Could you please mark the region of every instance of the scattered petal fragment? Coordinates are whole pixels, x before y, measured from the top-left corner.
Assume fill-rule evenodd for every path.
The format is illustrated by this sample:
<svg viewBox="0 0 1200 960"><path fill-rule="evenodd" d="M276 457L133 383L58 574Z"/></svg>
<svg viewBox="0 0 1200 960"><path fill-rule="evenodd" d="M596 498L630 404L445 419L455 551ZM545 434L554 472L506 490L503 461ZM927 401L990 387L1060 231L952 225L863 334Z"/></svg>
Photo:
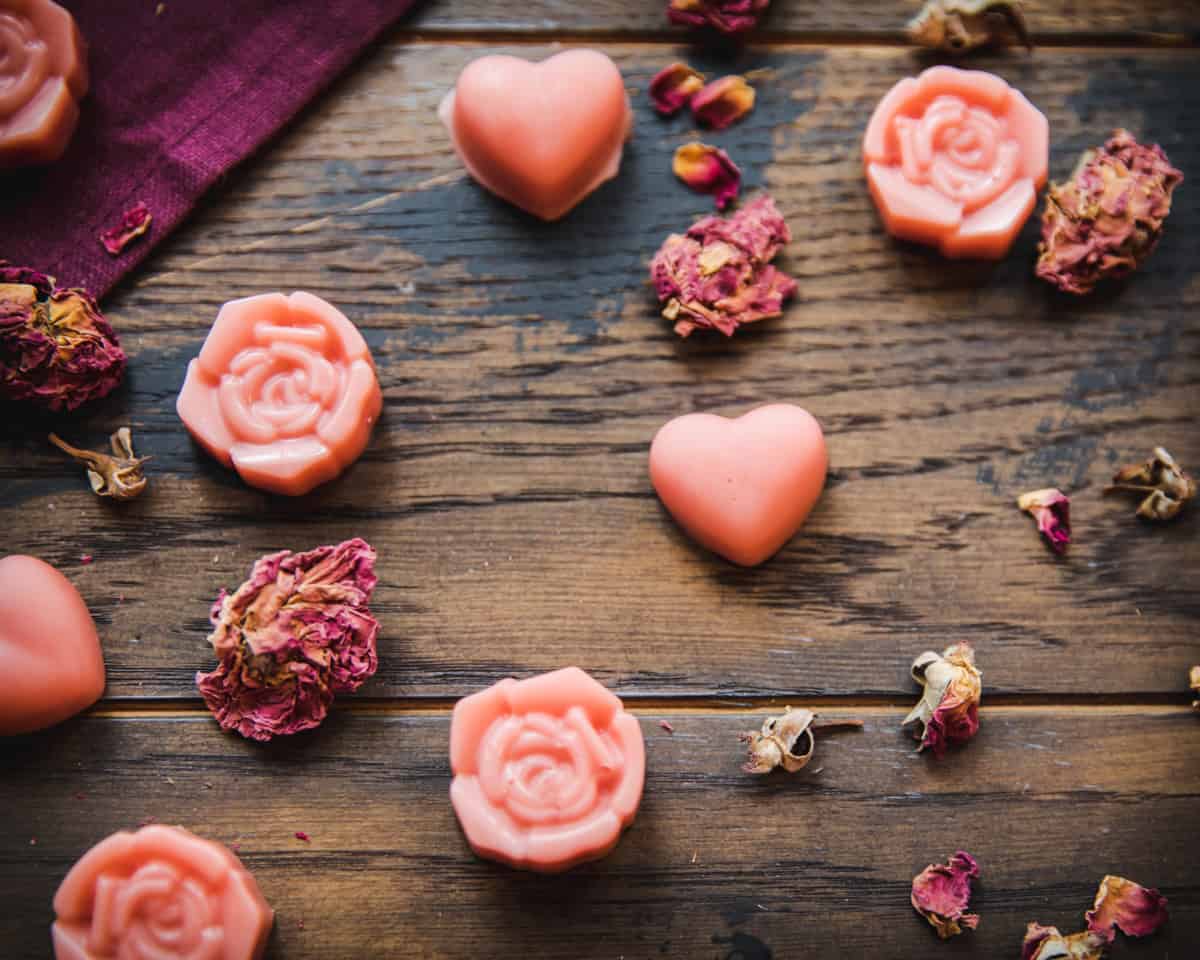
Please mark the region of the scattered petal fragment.
<svg viewBox="0 0 1200 960"><path fill-rule="evenodd" d="M743 772L754 774L765 774L781 766L790 774L803 769L811 759L815 746L813 733L817 729L833 727L862 727L862 720L844 720L815 724L816 714L808 710L785 707L784 715L765 719L760 731L741 734L738 739L749 744L749 757L742 767Z"/></svg>
<svg viewBox="0 0 1200 960"><path fill-rule="evenodd" d="M671 116L688 104L694 96L704 88L704 77L683 63L676 62L658 72L650 82L648 92L655 110L663 116Z"/></svg>
<svg viewBox="0 0 1200 960"><path fill-rule="evenodd" d="M1042 220L1042 234L1035 274L1065 292L1080 295L1089 294L1102 279L1124 277L1138 268L1155 249L1171 207L1171 194L1184 176L1170 164L1161 147L1140 145L1128 131L1119 128L1101 148L1083 153L1068 182L1050 185Z"/></svg>
<svg viewBox="0 0 1200 960"><path fill-rule="evenodd" d="M210 614L215 628L208 638L221 662L214 671L195 675L206 704L223 728L260 741L313 728L324 720L335 693L352 692L374 673L377 666L376 639L380 627L367 605L378 578L374 575L375 550L357 538L295 555L287 550L263 557L255 563L249 579L232 594L222 591Z"/></svg>
<svg viewBox="0 0 1200 960"><path fill-rule="evenodd" d="M140 201L123 214L119 222L99 235L99 240L110 255L117 256L134 240L147 232L151 224L152 218L149 208L144 201Z"/></svg>
<svg viewBox="0 0 1200 960"><path fill-rule="evenodd" d="M1190 687L1200 698L1200 665L1196 665L1191 668L1189 678ZM1200 699L1196 699L1192 704L1194 709L1200 710Z"/></svg>
<svg viewBox="0 0 1200 960"><path fill-rule="evenodd" d="M728 34L743 32L752 29L761 15L769 5L770 0L669 0L667 10L668 17L672 23L694 27L709 26Z"/></svg>
<svg viewBox="0 0 1200 960"><path fill-rule="evenodd" d="M674 155L673 170L677 177L696 192L713 195L718 209L724 209L740 192L741 172L724 151L717 147L697 142L692 142L679 147Z"/></svg>
<svg viewBox="0 0 1200 960"><path fill-rule="evenodd" d="M939 760L944 754L948 744L963 744L975 735L979 726L978 709L982 691L981 672L975 667L973 650L969 644L961 642L945 649L942 655L929 650L914 659L911 672L914 679L924 687L922 698L902 723L904 726L919 720L922 726L918 736L921 741L918 751L928 748Z"/></svg>
<svg viewBox="0 0 1200 960"><path fill-rule="evenodd" d="M697 121L716 130L722 130L741 119L754 108L756 92L741 75L732 75L717 79L706 85L691 99L691 109Z"/></svg>
<svg viewBox="0 0 1200 960"><path fill-rule="evenodd" d="M1021 960L1101 960L1108 942L1090 931L1085 931L1064 937L1057 928L1052 926L1043 926L1035 922L1029 922L1022 947Z"/></svg>
<svg viewBox="0 0 1200 960"><path fill-rule="evenodd" d="M311 838L306 832L297 830L293 833L296 839L306 843L311 843Z"/></svg>
<svg viewBox="0 0 1200 960"><path fill-rule="evenodd" d="M135 498L145 490L148 482L142 467L151 457L136 457L133 452L130 428L122 427L110 436L112 455L77 448L65 442L52 432L49 436L50 441L66 453L86 466L88 478L93 491L99 496L122 500Z"/></svg>
<svg viewBox="0 0 1200 960"><path fill-rule="evenodd" d="M1143 463L1123 467L1114 475L1113 482L1105 488L1104 492L1127 492L1134 493L1143 498L1136 512L1138 517L1154 521L1171 519L1179 513L1185 503L1195 497L1197 488L1195 482L1163 447L1156 447L1150 458Z"/></svg>
<svg viewBox="0 0 1200 960"><path fill-rule="evenodd" d="M1015 40L1032 49L1021 3L1014 0L929 0L918 14L907 25L908 36L916 44L954 54L967 52L985 45L1010 45Z"/></svg>
<svg viewBox="0 0 1200 960"><path fill-rule="evenodd" d="M935 929L942 940L963 932L964 928L975 929L979 921L978 915L966 912L971 894L971 880L979 875L978 864L970 854L960 850L953 855L946 864L930 864L912 880L911 904Z"/></svg>
<svg viewBox="0 0 1200 960"><path fill-rule="evenodd" d="M1168 919L1167 900L1157 889L1144 887L1125 878L1107 874L1101 881L1092 909L1085 914L1088 930L1103 937L1109 944L1114 940L1116 928L1128 936L1140 937L1152 934Z"/></svg>
<svg viewBox="0 0 1200 960"><path fill-rule="evenodd" d="M1058 554L1064 553L1071 539L1069 512L1070 499L1056 488L1047 488L1023 494L1018 497L1017 504L1020 509L1031 514L1037 522L1038 529L1050 547Z"/></svg>
<svg viewBox="0 0 1200 960"><path fill-rule="evenodd" d="M784 301L796 293L797 283L769 263L782 245L790 241L791 233L771 198L763 194L728 218L712 216L698 221L684 235L670 234L651 263L651 276L666 319L673 321L675 332L684 338L701 326L718 330L730 337L743 324L781 315Z"/></svg>

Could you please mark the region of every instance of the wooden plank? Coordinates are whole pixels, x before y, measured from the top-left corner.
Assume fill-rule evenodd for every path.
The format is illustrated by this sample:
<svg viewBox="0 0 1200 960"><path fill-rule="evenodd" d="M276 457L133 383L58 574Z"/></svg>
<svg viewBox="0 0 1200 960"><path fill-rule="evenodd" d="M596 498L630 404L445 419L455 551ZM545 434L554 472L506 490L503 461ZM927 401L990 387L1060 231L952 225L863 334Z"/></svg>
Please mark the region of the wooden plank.
<svg viewBox="0 0 1200 960"><path fill-rule="evenodd" d="M1037 230L1030 224L1007 261L993 266L949 262L883 235L862 181L857 141L874 102L914 62L905 51L746 51L736 67L760 71L760 106L742 127L715 136L780 203L798 234L782 263L799 277L802 292L785 317L725 339L678 340L658 317L643 271L658 242L709 207L672 180L668 158L689 127L652 118L640 90L666 54L640 45L613 48L634 92L638 127L622 176L558 225L532 223L463 179L433 109L450 79L479 48L388 44L163 247L108 306L133 357L127 388L93 410L65 419L14 412L1 425L4 550L36 553L67 569L101 623L112 696L193 696L191 674L210 665L204 639L208 606L220 586L236 586L260 553L364 535L380 550L381 671L364 696L457 696L504 675L578 663L627 694L908 694L907 664L916 652L963 639L976 643L992 693L1177 695L1196 656L1197 511L1157 529L1133 521L1133 504L1099 495L1112 470L1162 442L1193 470L1200 464L1197 247L1200 191L1184 184L1164 242L1145 270L1124 287L1078 303L1053 296L1029 274ZM174 394L220 303L233 295L305 287L337 303L363 327L377 357L387 408L364 459L345 477L302 500L267 497L246 488L192 445L174 414ZM733 414L774 399L805 404L827 427L832 463L830 487L804 530L777 558L755 571L738 570L690 545L660 508L646 477L647 444L663 421L696 408ZM1200 170L1200 61L1188 54L1062 53L980 61L1019 83L1051 117L1055 176L1118 121L1161 140L1183 170ZM95 500L74 467L42 441L48 429L93 444L126 421L154 462L153 492L125 506ZM1013 502L1019 491L1054 484L1073 492L1077 542L1063 561L1050 556Z"/></svg>
<svg viewBox="0 0 1200 960"><path fill-rule="evenodd" d="M687 32L670 24L665 16L666 0L632 3L627 0L594 0L588 3L572 3L565 0L534 0L516 5L488 3L484 0L441 0L424 4L404 27L423 34L458 33L473 31L492 33L552 33L578 35L687 37ZM1062 0L1025 0L1026 17L1036 42L1107 41L1166 43L1193 43L1200 32L1200 14L1195 5L1179 0L1143 0L1133 3L1116 0L1094 0L1086 4ZM904 25L923 5L917 0L886 0L870 3L797 3L776 0L751 37L755 39L803 38L815 41L877 39L902 42Z"/></svg>
<svg viewBox="0 0 1200 960"><path fill-rule="evenodd" d="M334 715L319 733L261 747L220 734L208 718L85 719L37 736L0 742L0 897L0 938L7 960L45 958L51 896L71 861L109 832L153 817L238 846L279 915L270 957L332 960L369 955L418 957L681 958L778 958L930 956L942 949L970 957L1015 957L1028 919L1076 929L1103 873L1118 872L1159 887L1170 898L1171 922L1136 955L1159 958L1193 956L1200 950L1200 892L1188 830L1200 814L1200 722L1186 710L985 710L979 738L941 763L914 755L893 711L868 711L865 730L823 738L809 772L758 779L739 773L738 731L759 725L760 716L673 714L674 735L645 715L649 775L642 809L633 826L609 858L553 879L518 873L474 859L462 840L447 800L446 717ZM924 865L961 847L978 856L984 873L973 902L983 918L978 930L942 947L908 904L909 881ZM294 839L296 829L310 834L310 845Z"/></svg>

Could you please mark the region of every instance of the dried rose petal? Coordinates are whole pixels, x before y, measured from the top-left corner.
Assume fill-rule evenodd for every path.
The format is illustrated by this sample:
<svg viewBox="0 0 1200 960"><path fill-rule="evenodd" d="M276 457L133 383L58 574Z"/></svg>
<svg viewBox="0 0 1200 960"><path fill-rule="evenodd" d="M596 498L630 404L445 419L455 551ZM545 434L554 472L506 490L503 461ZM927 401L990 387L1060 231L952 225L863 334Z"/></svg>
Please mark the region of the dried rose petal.
<svg viewBox="0 0 1200 960"><path fill-rule="evenodd" d="M714 195L717 208L722 210L739 195L742 172L724 151L717 147L697 142L692 142L679 147L674 155L673 168L675 175L696 192Z"/></svg>
<svg viewBox="0 0 1200 960"><path fill-rule="evenodd" d="M125 212L117 225L100 233L99 240L110 255L117 256L134 240L147 232L151 224L152 216L145 201L140 201Z"/></svg>
<svg viewBox="0 0 1200 960"><path fill-rule="evenodd" d="M1105 488L1104 492L1131 492L1144 497L1136 512L1137 516L1150 520L1167 520L1177 515L1185 503L1196 496L1196 483L1163 447L1156 447L1151 457L1143 463L1123 467L1115 475L1112 483Z"/></svg>
<svg viewBox="0 0 1200 960"><path fill-rule="evenodd" d="M248 579L232 596L222 591L210 614L215 628L208 638L220 660L214 672L196 674L197 685L221 727L260 741L313 728L323 722L335 693L355 691L377 668L376 639L379 627L367 604L377 581L373 569L376 552L358 537L333 546L324 546L298 555L285 550L257 560Z"/></svg>
<svg viewBox="0 0 1200 960"><path fill-rule="evenodd" d="M105 396L118 385L124 373L126 357L111 326L100 313L95 301L84 290L57 288L54 278L28 268L14 267L0 259L0 397L37 402L53 411L72 410L89 400Z"/></svg>
<svg viewBox="0 0 1200 960"><path fill-rule="evenodd" d="M698 27L707 25L725 33L737 33L752 29L771 0L669 0L667 10L670 21L677 24Z"/></svg>
<svg viewBox="0 0 1200 960"><path fill-rule="evenodd" d="M946 864L931 864L913 878L911 900L913 907L929 921L943 940L963 932L963 928L975 929L979 921L978 915L965 912L971 895L971 880L980 875L977 863L969 853L960 850L953 855Z"/></svg>
<svg viewBox="0 0 1200 960"><path fill-rule="evenodd" d="M1028 48L1032 47L1021 5L1017 0L929 0L918 14L906 25L910 40L920 45L953 53L963 53L988 44L1007 45L1014 37Z"/></svg>
<svg viewBox="0 0 1200 960"><path fill-rule="evenodd" d="M1102 960L1107 943L1103 938L1089 931L1085 931L1064 937L1057 928L1052 926L1043 926L1035 922L1029 922L1022 946L1021 960Z"/></svg>
<svg viewBox="0 0 1200 960"><path fill-rule="evenodd" d="M1050 547L1058 554L1064 553L1071 539L1069 512L1070 499L1056 488L1047 488L1023 494L1016 499L1019 509L1029 513L1036 519L1038 529Z"/></svg>
<svg viewBox="0 0 1200 960"><path fill-rule="evenodd" d="M691 108L696 120L716 130L722 130L739 120L754 108L755 91L740 74L718 78L702 88L691 100Z"/></svg>
<svg viewBox="0 0 1200 960"><path fill-rule="evenodd" d="M1101 882L1092 908L1085 915L1088 930L1103 937L1110 943L1114 940L1116 929L1129 936L1141 937L1152 934L1168 919L1167 900L1157 889L1144 887L1130 880L1115 875L1106 875Z"/></svg>
<svg viewBox="0 0 1200 960"><path fill-rule="evenodd" d="M655 109L661 115L670 116L682 109L704 86L704 77L685 64L676 62L658 72L652 79L649 85L648 93Z"/></svg>
<svg viewBox="0 0 1200 960"><path fill-rule="evenodd" d="M135 457L132 446L131 432L128 427L122 427L110 436L112 455L77 448L63 441L54 433L49 434L50 441L73 458L86 466L90 485L97 495L122 500L131 499L141 494L149 483L142 468L151 457Z"/></svg>
<svg viewBox="0 0 1200 960"><path fill-rule="evenodd" d="M911 672L914 679L924 687L922 698L901 724L906 725L919 720L922 726L918 751L929 748L935 757L941 759L948 744L963 744L975 735L979 727L978 710L982 690L981 673L975 666L973 649L965 641L948 647L941 656L930 650L914 659Z"/></svg>
<svg viewBox="0 0 1200 960"><path fill-rule="evenodd" d="M1082 295L1090 292L1101 279L1123 277L1138 268L1156 247L1170 209L1172 191L1184 179L1180 171L1172 167L1159 145L1141 146L1128 131L1118 129L1101 148L1084 153L1067 183L1052 185L1047 193L1036 274L1065 292Z"/></svg>
<svg viewBox="0 0 1200 960"><path fill-rule="evenodd" d="M796 282L769 264L781 246L790 241L792 235L770 196L762 195L728 218L707 217L694 224L684 236L671 234L651 262L651 275L659 301L665 304L661 315L674 322L676 333L685 338L697 327L714 328L729 336L742 324L782 315L783 301L796 293Z"/></svg>
<svg viewBox="0 0 1200 960"><path fill-rule="evenodd" d="M789 774L803 769L811 759L815 747L814 730L834 727L862 727L861 720L840 720L814 724L817 715L808 710L786 707L783 716L765 719L760 731L740 734L739 740L749 744L749 756L741 769L748 774L767 774L781 765Z"/></svg>
<svg viewBox="0 0 1200 960"><path fill-rule="evenodd" d="M311 837L307 833L303 831L298 830L294 832L294 836L296 839L306 843L311 843Z"/></svg>

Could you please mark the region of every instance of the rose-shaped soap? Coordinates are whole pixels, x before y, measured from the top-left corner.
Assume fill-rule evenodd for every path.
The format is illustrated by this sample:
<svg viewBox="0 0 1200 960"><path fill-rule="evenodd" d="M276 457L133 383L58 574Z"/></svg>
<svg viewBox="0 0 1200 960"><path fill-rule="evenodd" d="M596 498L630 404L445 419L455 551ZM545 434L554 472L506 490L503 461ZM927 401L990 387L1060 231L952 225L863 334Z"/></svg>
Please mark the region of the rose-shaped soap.
<svg viewBox="0 0 1200 960"><path fill-rule="evenodd" d="M639 724L617 697L579 668L571 667L519 681L509 678L457 702L451 724L452 804L470 845L478 855L530 870L554 873L605 855L616 845L623 828L632 822L641 798L645 769L645 747Z"/></svg>
<svg viewBox="0 0 1200 960"><path fill-rule="evenodd" d="M619 70L608 56L593 50L568 50L539 63L502 55L486 56L469 63L438 111L466 168L481 185L513 204L547 221L561 218L601 184L617 175L624 143L632 128L632 112Z"/></svg>
<svg viewBox="0 0 1200 960"><path fill-rule="evenodd" d="M361 455L383 404L369 348L355 326L334 306L309 293L269 293L224 304L197 358L192 360L176 406L180 417L197 442L226 466L232 466L247 484L272 492L298 496L337 476Z"/></svg>
<svg viewBox="0 0 1200 960"><path fill-rule="evenodd" d="M88 851L69 871L53 899L57 918L51 930L56 960L258 960L264 952L274 915L252 876L228 848L175 827L152 825L133 833L124 831L113 834Z"/></svg>
<svg viewBox="0 0 1200 960"><path fill-rule="evenodd" d="M61 156L73 134L79 117L78 101L88 90L86 46L71 15L62 7L48 0L0 0L0 168L53 162Z"/></svg>
<svg viewBox="0 0 1200 960"><path fill-rule="evenodd" d="M1001 78L985 72L937 66L897 83L878 105L868 125L863 146L868 185L888 232L903 239L938 246L947 257L1003 258L1034 207L1038 189L1045 183L1048 169L1048 122L1043 114Z"/></svg>

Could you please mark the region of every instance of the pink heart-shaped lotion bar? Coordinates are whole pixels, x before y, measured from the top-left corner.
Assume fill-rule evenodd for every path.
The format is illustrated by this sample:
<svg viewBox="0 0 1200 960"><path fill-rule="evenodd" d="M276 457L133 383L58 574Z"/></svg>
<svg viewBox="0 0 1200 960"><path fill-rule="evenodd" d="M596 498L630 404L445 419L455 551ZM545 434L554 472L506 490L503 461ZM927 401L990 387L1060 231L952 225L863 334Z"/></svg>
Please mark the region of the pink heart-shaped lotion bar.
<svg viewBox="0 0 1200 960"><path fill-rule="evenodd" d="M61 722L96 702L105 687L105 670L96 627L79 593L64 576L48 564L31 556L12 555L0 559L0 672L4 677L4 689L0 701L0 736L29 732Z"/></svg>
<svg viewBox="0 0 1200 960"><path fill-rule="evenodd" d="M810 413L794 405L777 404L760 407L734 420L711 414L691 414L671 420L657 432L650 449L650 475L653 486L668 511L693 539L733 562L747 567L760 564L780 549L800 527L819 498L825 482L828 460L822 429Z"/></svg>
<svg viewBox="0 0 1200 960"><path fill-rule="evenodd" d="M581 49L564 52L538 63L503 55L489 55L473 61L462 72L455 87L442 102L439 113L465 166L475 179L494 194L545 220L556 220L567 213L597 187L618 173L623 146L632 128L632 112L619 70L610 58L598 51Z"/></svg>

